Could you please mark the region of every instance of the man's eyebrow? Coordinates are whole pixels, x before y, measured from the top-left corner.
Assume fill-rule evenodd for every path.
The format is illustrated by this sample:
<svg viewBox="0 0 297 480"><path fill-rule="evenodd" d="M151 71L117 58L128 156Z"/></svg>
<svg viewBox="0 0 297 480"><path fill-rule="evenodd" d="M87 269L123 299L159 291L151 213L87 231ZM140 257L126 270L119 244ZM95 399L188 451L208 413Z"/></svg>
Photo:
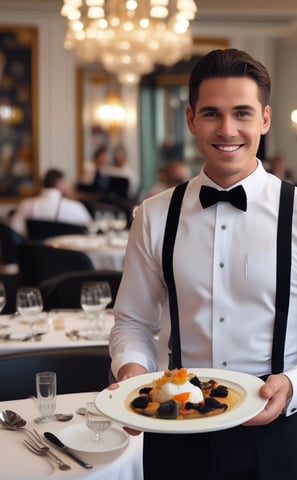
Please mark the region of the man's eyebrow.
<svg viewBox="0 0 297 480"><path fill-rule="evenodd" d="M199 113L212 112L218 112L221 110L217 107L213 106L205 106L200 109L199 108ZM234 107L233 108L234 111L239 111L246 110L253 111L256 109L250 105L246 104L248 105L238 105Z"/></svg>
<svg viewBox="0 0 297 480"><path fill-rule="evenodd" d="M247 104L248 105L239 105L233 108L235 110L248 110L253 111L256 109L252 106Z"/></svg>
<svg viewBox="0 0 297 480"><path fill-rule="evenodd" d="M200 113L209 112L214 111L212 112L217 112L220 110L216 107L212 106L205 106L200 109L199 110Z"/></svg>

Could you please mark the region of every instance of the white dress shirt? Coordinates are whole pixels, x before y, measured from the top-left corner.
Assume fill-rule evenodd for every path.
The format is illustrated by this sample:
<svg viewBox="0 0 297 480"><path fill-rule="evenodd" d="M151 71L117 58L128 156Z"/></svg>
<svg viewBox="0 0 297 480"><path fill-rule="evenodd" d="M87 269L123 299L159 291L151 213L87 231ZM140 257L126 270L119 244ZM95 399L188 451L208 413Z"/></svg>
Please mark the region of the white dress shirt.
<svg viewBox="0 0 297 480"><path fill-rule="evenodd" d="M38 219L66 222L84 226L88 226L92 220L92 218L85 206L79 201L63 197L60 191L55 188L44 188L39 196L26 199L20 202L15 212L10 219L10 226L19 233L25 236L27 234L26 229L26 222L27 218Z"/></svg>
<svg viewBox="0 0 297 480"><path fill-rule="evenodd" d="M224 201L205 209L200 205L199 194L201 185L217 186L203 172L190 181L183 201L175 245L173 263L179 308L182 362L184 367L209 367L234 370L261 376L271 372L271 355L275 308L277 223L280 189L280 179L267 173L259 161L256 171L239 183L245 188L248 204L246 213ZM168 341L170 333L170 319L167 292L162 273L162 247L165 224L172 188L143 202L137 210L130 234L126 256L124 272L115 307L116 322L110 336L110 349L114 375L126 362L137 362L151 371L168 369ZM287 413L294 413L297 406L297 206L295 201L293 222L291 290L285 350L284 371L293 383L294 395L287 408ZM154 339L159 334L159 341Z"/></svg>

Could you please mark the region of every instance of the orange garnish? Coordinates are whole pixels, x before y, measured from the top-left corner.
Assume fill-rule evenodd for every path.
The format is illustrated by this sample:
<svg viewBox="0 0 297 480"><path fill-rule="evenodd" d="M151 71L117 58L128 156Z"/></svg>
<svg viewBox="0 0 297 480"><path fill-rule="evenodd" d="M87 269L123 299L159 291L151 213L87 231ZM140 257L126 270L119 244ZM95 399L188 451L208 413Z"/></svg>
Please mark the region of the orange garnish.
<svg viewBox="0 0 297 480"><path fill-rule="evenodd" d="M160 405L160 403L158 402L149 402L145 410L148 412L156 413Z"/></svg>
<svg viewBox="0 0 297 480"><path fill-rule="evenodd" d="M191 394L190 392L185 392L177 394L172 397L173 399L174 400L182 404L186 403L188 400Z"/></svg>

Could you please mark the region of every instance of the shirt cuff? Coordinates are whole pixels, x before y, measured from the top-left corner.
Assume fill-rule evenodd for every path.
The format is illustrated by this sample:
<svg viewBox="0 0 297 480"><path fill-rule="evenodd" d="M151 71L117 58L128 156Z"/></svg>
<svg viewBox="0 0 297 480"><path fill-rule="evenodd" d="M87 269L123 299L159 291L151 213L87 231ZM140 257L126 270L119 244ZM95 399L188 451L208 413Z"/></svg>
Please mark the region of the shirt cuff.
<svg viewBox="0 0 297 480"><path fill-rule="evenodd" d="M296 368L294 369L293 369L283 373L290 381L292 386L293 392L292 398L290 399L288 403L284 409L284 415L289 416L296 413L297 411L297 368Z"/></svg>
<svg viewBox="0 0 297 480"><path fill-rule="evenodd" d="M146 356L139 352L135 351L136 352L131 351L127 352L123 352L115 356L112 360L111 365L111 369L113 374L115 378L117 378L118 372L122 366L128 363L137 363L141 365L145 368L150 372L155 371L155 366L148 360Z"/></svg>

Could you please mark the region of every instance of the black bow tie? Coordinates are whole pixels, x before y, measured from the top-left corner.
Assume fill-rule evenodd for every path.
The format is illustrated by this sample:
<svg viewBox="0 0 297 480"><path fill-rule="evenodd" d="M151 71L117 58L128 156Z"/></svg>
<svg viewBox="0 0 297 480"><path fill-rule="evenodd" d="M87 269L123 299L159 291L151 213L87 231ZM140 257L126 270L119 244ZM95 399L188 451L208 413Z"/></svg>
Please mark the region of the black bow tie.
<svg viewBox="0 0 297 480"><path fill-rule="evenodd" d="M199 196L202 207L205 208L215 204L220 201L224 201L229 202L234 206L246 212L247 208L247 200L245 191L243 187L240 185L227 191L223 190L218 190L212 187L206 186L202 186L200 192Z"/></svg>

